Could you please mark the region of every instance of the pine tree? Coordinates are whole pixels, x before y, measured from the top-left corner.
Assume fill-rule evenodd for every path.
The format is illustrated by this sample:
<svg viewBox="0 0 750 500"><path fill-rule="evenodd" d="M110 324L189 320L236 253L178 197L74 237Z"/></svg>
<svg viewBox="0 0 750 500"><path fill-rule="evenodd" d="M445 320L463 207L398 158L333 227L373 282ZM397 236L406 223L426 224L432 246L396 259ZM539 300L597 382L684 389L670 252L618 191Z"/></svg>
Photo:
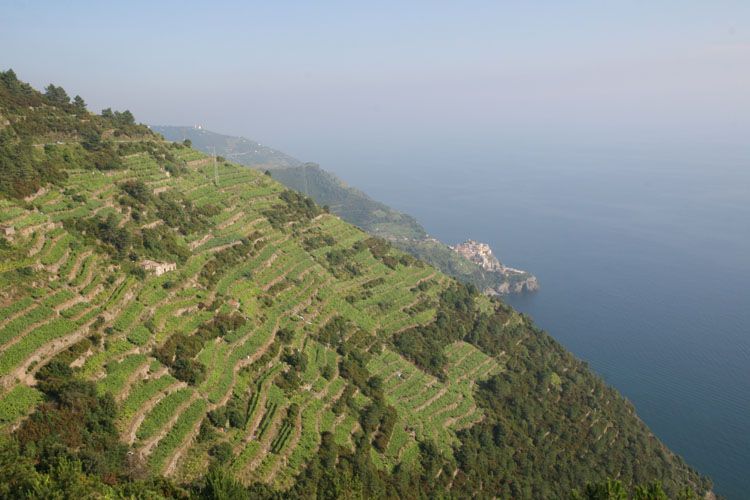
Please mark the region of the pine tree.
<svg viewBox="0 0 750 500"><path fill-rule="evenodd" d="M86 111L86 104L84 100L78 95L77 94L73 100L73 104L76 110L76 112L82 113Z"/></svg>

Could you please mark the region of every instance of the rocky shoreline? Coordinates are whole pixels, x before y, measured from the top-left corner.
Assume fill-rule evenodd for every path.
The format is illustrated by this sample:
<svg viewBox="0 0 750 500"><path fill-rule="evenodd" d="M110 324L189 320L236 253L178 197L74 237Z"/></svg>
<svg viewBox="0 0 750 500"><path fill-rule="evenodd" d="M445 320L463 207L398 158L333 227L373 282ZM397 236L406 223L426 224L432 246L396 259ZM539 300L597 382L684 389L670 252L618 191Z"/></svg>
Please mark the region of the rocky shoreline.
<svg viewBox="0 0 750 500"><path fill-rule="evenodd" d="M502 284L498 286L484 290L485 293L491 295L503 295L511 293L523 293L534 292L539 289L539 284L537 278L530 273L522 270L503 265L500 261L493 253L491 248L488 244L471 240L449 247L454 251L468 260L478 265L485 271L489 273L495 273L503 277Z"/></svg>

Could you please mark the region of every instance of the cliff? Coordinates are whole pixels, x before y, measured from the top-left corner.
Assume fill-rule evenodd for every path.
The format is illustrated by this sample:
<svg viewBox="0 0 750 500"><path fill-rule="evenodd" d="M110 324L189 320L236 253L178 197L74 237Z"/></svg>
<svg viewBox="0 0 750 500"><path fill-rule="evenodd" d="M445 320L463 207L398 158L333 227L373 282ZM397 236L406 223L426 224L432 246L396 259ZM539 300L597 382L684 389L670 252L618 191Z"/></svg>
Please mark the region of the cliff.
<svg viewBox="0 0 750 500"><path fill-rule="evenodd" d="M533 292L538 290L539 286L537 278L525 271L503 265L493 253L492 249L488 244L479 242L472 240L449 247L455 252L470 261L476 264L489 273L496 273L504 277L499 286L486 288L484 293L493 294L499 294Z"/></svg>

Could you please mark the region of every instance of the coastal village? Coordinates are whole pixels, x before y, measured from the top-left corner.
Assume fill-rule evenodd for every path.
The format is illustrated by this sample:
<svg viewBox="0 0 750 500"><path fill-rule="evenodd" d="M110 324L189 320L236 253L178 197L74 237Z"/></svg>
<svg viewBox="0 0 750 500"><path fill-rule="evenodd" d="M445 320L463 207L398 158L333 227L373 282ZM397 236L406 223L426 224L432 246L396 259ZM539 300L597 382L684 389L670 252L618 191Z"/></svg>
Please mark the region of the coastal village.
<svg viewBox="0 0 750 500"><path fill-rule="evenodd" d="M486 294L493 295L513 293L533 292L538 290L539 286L537 278L525 271L503 265L493 253L491 247L486 243L478 242L474 240L468 240L468 241L449 247L454 251L470 261L478 265L487 272L494 272L502 274L506 279L501 286L494 289L485 290Z"/></svg>

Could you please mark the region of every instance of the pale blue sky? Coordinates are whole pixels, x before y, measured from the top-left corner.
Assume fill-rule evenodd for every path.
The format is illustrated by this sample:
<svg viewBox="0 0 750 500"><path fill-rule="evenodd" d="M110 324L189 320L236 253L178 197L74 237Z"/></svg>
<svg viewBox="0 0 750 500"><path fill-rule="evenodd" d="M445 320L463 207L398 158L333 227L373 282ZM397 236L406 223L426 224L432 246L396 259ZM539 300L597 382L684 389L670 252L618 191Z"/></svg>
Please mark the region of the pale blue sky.
<svg viewBox="0 0 750 500"><path fill-rule="evenodd" d="M0 0L0 66L10 68L39 88L51 81L83 96L96 111L106 106L132 110L140 121L159 124L200 124L218 131L249 136L310 160L335 160L337 150L355 156L407 148L449 147L459 151L484 150L500 143L569 144L649 141L678 144L699 141L742 144L750 127L750 1L620 1L372 2L144 2L13 2Z"/></svg>

